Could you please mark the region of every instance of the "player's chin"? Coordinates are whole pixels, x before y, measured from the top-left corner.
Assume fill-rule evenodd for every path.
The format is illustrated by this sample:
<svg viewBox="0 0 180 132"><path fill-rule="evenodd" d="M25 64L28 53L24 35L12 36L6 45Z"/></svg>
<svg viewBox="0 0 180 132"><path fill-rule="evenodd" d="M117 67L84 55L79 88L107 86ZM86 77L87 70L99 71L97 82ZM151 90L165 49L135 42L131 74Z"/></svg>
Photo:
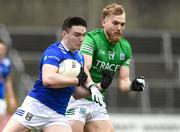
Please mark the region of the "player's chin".
<svg viewBox="0 0 180 132"><path fill-rule="evenodd" d="M120 42L118 41L122 38L119 36L115 36L112 38L112 42L115 43Z"/></svg>
<svg viewBox="0 0 180 132"><path fill-rule="evenodd" d="M81 46L82 45L76 45L75 48L75 50L79 50Z"/></svg>

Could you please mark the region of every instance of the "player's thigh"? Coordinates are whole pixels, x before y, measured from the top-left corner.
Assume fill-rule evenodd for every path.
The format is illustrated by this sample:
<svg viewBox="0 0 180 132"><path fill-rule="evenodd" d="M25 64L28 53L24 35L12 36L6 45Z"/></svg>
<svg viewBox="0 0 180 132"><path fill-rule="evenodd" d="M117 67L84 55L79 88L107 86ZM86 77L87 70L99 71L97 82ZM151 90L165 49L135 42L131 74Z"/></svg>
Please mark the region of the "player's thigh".
<svg viewBox="0 0 180 132"><path fill-rule="evenodd" d="M97 120L95 121L91 121L86 123L85 126L84 132L114 132L114 130L112 124L110 120Z"/></svg>
<svg viewBox="0 0 180 132"><path fill-rule="evenodd" d="M80 121L76 120L71 120L70 119L69 124L71 127L73 132L83 132L84 127L84 123Z"/></svg>
<svg viewBox="0 0 180 132"><path fill-rule="evenodd" d="M30 130L20 123L11 118L8 122L3 130L3 132L29 132Z"/></svg>
<svg viewBox="0 0 180 132"><path fill-rule="evenodd" d="M71 127L59 125L52 125L54 126L50 126L43 129L43 132L72 132L72 131Z"/></svg>

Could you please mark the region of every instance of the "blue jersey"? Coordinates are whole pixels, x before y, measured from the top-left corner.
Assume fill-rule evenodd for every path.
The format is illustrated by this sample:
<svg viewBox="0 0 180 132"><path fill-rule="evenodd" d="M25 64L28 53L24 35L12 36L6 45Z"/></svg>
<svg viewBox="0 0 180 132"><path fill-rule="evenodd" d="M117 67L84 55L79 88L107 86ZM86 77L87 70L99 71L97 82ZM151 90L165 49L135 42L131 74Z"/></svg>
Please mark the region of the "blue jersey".
<svg viewBox="0 0 180 132"><path fill-rule="evenodd" d="M61 88L57 89L49 88L43 85L42 78L42 66L45 64L49 64L54 66L59 67L60 62L66 59L72 59L77 61L82 65L84 64L84 60L82 55L80 55L79 51L71 52L66 49L61 42L56 42L48 47L44 52L40 61L40 72L39 79L35 82L34 87L30 92L29 95L30 96L38 100L50 108L54 110L58 113L65 115L66 108L68 104L70 97L72 94L75 88L74 86L64 87L66 88Z"/></svg>
<svg viewBox="0 0 180 132"><path fill-rule="evenodd" d="M0 99L4 99L5 97L5 88L6 80L10 73L11 69L11 63L9 59L7 58L0 60Z"/></svg>

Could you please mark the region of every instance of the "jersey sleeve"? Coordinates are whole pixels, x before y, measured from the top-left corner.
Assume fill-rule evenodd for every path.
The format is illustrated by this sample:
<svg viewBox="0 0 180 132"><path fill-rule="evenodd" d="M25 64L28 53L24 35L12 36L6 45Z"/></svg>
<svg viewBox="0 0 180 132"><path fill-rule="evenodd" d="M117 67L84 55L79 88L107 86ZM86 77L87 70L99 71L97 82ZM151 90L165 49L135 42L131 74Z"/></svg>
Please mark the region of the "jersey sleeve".
<svg viewBox="0 0 180 132"><path fill-rule="evenodd" d="M93 56L93 55L95 48L95 42L90 34L87 34L84 39L83 42L82 46L81 47L80 51L82 54L86 54L92 56Z"/></svg>
<svg viewBox="0 0 180 132"><path fill-rule="evenodd" d="M56 49L48 49L44 52L43 59L43 64L48 64L55 65L53 66L59 67L59 65L62 60L63 55L55 50Z"/></svg>
<svg viewBox="0 0 180 132"><path fill-rule="evenodd" d="M125 57L126 55L124 63L121 65L125 66L129 66L132 58L132 50L130 45L128 41L124 41L126 42L125 51L124 49L125 53Z"/></svg>

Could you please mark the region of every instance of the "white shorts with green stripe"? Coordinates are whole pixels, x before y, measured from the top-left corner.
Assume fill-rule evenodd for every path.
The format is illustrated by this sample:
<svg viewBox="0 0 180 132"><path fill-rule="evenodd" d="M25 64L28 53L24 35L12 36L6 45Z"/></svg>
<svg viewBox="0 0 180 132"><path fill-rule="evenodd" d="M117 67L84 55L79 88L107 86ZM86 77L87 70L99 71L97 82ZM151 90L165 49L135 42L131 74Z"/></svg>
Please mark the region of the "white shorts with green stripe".
<svg viewBox="0 0 180 132"><path fill-rule="evenodd" d="M72 97L71 97L68 107L67 106L66 116L68 119L69 120L76 120L80 121L84 123L97 120L108 120L110 119L106 109L106 107L103 107L101 106L97 103L90 101L86 99L82 99L76 100Z"/></svg>

